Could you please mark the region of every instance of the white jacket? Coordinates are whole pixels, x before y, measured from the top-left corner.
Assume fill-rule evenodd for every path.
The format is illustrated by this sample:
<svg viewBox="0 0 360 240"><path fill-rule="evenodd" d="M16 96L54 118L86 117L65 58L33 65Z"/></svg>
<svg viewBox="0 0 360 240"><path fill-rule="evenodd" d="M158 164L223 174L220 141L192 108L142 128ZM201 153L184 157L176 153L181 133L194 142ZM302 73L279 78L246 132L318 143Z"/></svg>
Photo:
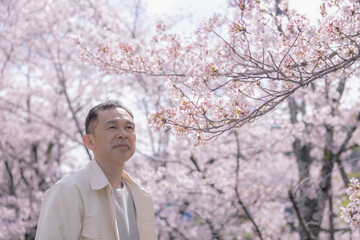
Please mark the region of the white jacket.
<svg viewBox="0 0 360 240"><path fill-rule="evenodd" d="M43 201L35 239L38 240L67 240L104 239L108 240L113 239L119 240L117 223L116 221L115 200L110 184L96 161L92 160L85 169L79 171L63 178L51 187L45 194ZM154 209L151 195L134 181L125 171L123 171L122 178L129 187L134 202L139 236L139 240L155 240L156 238Z"/></svg>

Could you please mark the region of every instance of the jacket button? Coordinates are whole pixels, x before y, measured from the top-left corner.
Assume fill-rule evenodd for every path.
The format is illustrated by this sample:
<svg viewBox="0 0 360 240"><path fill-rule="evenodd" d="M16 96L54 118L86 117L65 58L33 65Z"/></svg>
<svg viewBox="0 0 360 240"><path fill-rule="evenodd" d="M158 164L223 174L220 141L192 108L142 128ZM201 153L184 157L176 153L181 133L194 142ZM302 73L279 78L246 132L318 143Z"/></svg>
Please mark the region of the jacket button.
<svg viewBox="0 0 360 240"><path fill-rule="evenodd" d="M103 239L103 234L102 233L98 233L97 238L99 239Z"/></svg>

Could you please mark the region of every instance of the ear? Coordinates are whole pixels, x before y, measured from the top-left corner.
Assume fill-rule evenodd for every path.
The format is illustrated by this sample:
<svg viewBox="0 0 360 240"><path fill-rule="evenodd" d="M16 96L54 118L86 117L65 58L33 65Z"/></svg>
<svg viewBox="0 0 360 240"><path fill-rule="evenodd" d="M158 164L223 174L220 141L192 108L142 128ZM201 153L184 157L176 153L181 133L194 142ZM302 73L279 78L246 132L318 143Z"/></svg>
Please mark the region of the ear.
<svg viewBox="0 0 360 240"><path fill-rule="evenodd" d="M87 134L82 137L83 143L87 148L93 151L94 151L94 142L95 140L93 135L91 134Z"/></svg>

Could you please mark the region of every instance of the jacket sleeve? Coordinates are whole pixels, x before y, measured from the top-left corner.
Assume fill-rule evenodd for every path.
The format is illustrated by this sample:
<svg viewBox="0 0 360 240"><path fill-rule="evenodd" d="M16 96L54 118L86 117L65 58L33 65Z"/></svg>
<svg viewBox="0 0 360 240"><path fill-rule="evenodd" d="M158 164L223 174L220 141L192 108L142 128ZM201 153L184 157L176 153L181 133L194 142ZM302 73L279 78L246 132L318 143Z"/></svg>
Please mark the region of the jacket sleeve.
<svg viewBox="0 0 360 240"><path fill-rule="evenodd" d="M81 226L83 211L82 201L78 193L77 193L69 187L60 183L57 183L48 190L45 194L43 201L38 223L35 240L74 240L79 238L81 231Z"/></svg>

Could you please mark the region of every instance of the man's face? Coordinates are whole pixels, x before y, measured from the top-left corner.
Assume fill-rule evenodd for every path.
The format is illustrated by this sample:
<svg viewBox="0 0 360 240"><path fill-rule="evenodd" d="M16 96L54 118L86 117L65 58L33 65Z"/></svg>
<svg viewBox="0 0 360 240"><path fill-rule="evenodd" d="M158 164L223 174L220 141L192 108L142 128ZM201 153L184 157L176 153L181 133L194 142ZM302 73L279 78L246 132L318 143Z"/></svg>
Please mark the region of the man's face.
<svg viewBox="0 0 360 240"><path fill-rule="evenodd" d="M97 160L98 161L109 164L125 163L129 159L131 158L135 151L136 147L136 140L135 125L133 119L124 109L120 108L115 108L102 111L98 113L98 119L95 125L94 133L92 137L93 141L93 149L94 155Z"/></svg>

